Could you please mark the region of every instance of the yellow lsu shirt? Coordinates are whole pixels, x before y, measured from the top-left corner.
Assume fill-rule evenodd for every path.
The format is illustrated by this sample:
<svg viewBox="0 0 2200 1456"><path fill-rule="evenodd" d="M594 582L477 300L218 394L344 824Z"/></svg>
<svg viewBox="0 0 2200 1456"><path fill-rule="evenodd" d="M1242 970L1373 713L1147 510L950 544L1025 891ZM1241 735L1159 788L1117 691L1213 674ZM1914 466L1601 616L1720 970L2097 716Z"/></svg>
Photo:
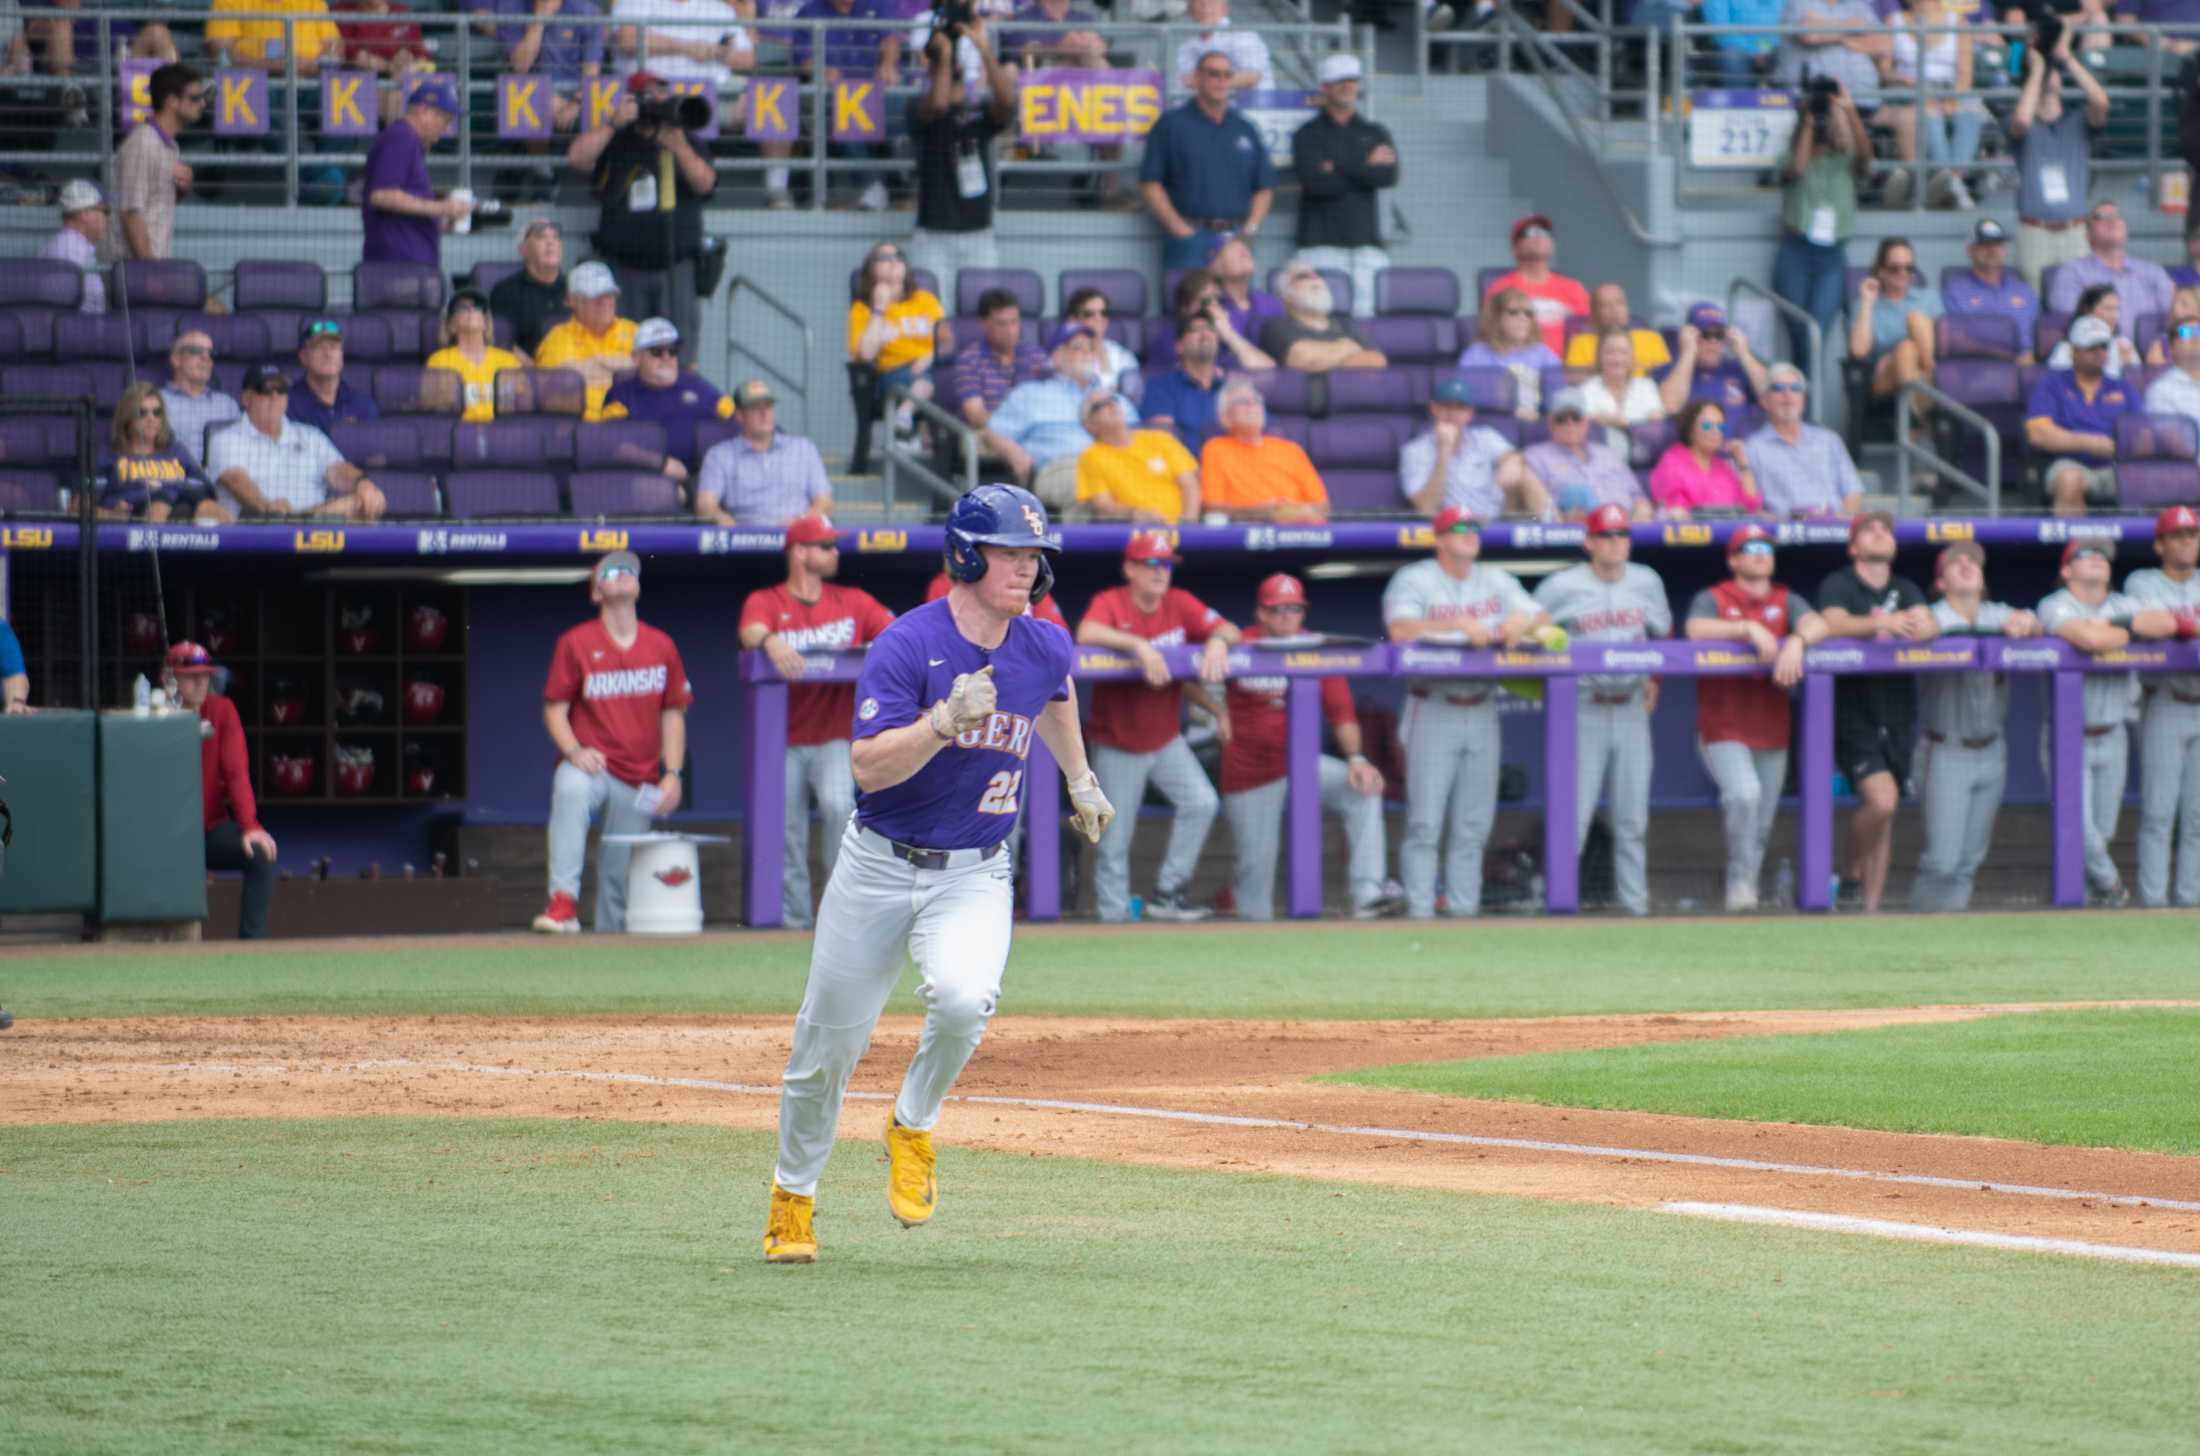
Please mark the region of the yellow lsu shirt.
<svg viewBox="0 0 2200 1456"><path fill-rule="evenodd" d="M637 325L631 320L617 319L611 329L601 336L588 332L577 319L570 319L545 335L535 357L537 368L562 367L594 358L632 356ZM601 422L604 397L610 386L590 384L584 418L588 422Z"/></svg>
<svg viewBox="0 0 2200 1456"><path fill-rule="evenodd" d="M874 365L882 374L929 357L934 353L934 327L945 315L938 299L928 291L920 290L890 307L884 315L894 334L881 349ZM859 301L850 306L848 351L851 360L860 358L859 344L873 317L869 302Z"/></svg>
<svg viewBox="0 0 2200 1456"><path fill-rule="evenodd" d="M446 347L431 355L426 362L427 368L448 370L458 375L462 382L464 407L461 421L474 423L491 421L494 417L494 377L499 371L524 367L516 355L493 347L488 349L479 365L472 364L457 347Z"/></svg>
<svg viewBox="0 0 2200 1456"><path fill-rule="evenodd" d="M1193 458L1173 434L1164 431L1144 430L1133 432L1129 445L1118 447L1096 442L1080 454L1077 471L1077 500L1084 503L1105 493L1120 505L1134 511L1148 511L1171 520L1182 519L1184 502L1179 479L1198 468Z"/></svg>
<svg viewBox="0 0 2200 1456"><path fill-rule="evenodd" d="M322 0L213 0L209 14L217 17L224 13L277 13L324 17L317 21L299 21L291 27L300 61L316 60L323 50L339 42L339 32ZM279 55L285 26L279 20L209 20L205 27L205 41L209 47L228 43L233 59L261 59L267 56L270 42L276 43L275 54Z"/></svg>
<svg viewBox="0 0 2200 1456"><path fill-rule="evenodd" d="M1635 374L1644 375L1671 362L1671 355L1661 334L1654 330L1638 328L1629 330L1635 354ZM1570 369L1594 369L1596 365L1597 335L1586 331L1574 336L1568 343L1563 364Z"/></svg>

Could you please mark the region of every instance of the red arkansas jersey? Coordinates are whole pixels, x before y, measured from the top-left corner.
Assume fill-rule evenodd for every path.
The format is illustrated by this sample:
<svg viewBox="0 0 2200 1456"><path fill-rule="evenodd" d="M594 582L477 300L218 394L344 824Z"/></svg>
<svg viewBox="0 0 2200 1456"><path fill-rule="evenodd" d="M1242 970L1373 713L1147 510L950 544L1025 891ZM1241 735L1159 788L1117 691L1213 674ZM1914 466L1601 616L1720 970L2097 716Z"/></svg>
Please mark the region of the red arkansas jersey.
<svg viewBox="0 0 2200 1456"><path fill-rule="evenodd" d="M1166 746L1181 731L1180 686L1175 683L1157 689L1141 681L1097 683L1085 729L1087 740L1127 752L1151 754ZM1133 603L1128 585L1100 592L1089 605L1085 620L1133 634L1160 648L1205 642L1224 619L1187 591L1171 587L1152 614L1140 613Z"/></svg>
<svg viewBox="0 0 2200 1456"><path fill-rule="evenodd" d="M1788 693L1767 677L1701 677L1696 682L1698 736L1704 743L1736 741L1758 751L1784 750L1789 746L1792 732L1792 701ZM1707 590L1721 621L1757 620L1778 639L1784 639L1791 631L1789 590L1775 583L1765 598L1751 597L1732 579Z"/></svg>
<svg viewBox="0 0 2200 1456"><path fill-rule="evenodd" d="M1224 794L1254 789L1283 777L1287 773L1288 677L1232 678L1226 685L1226 707L1231 721L1231 737L1221 753L1220 788ZM1324 720L1333 729L1357 722L1348 681L1340 676L1321 679L1321 704ZM1251 642L1264 634L1257 625L1245 629L1243 639Z"/></svg>
<svg viewBox="0 0 2200 1456"><path fill-rule="evenodd" d="M740 632L759 624L799 651L839 651L870 643L894 620L894 614L864 590L826 582L816 603L803 603L782 584L752 592L745 601L738 626ZM788 694L787 742L789 747L812 746L851 737L856 684L848 683L790 686Z"/></svg>
<svg viewBox="0 0 2200 1456"><path fill-rule="evenodd" d="M1027 613L1060 626L1065 632L1070 631L1070 625L1050 594L1026 609ZM944 571L935 575L928 588L925 599L927 603L938 600L948 595L953 583Z"/></svg>
<svg viewBox="0 0 2200 1456"><path fill-rule="evenodd" d="M661 631L639 622L633 645L621 649L598 618L572 628L557 641L544 692L545 701L570 704L570 725L577 741L604 754L609 774L626 785L656 781L661 760L661 711L687 707L693 700L692 688L672 639Z"/></svg>

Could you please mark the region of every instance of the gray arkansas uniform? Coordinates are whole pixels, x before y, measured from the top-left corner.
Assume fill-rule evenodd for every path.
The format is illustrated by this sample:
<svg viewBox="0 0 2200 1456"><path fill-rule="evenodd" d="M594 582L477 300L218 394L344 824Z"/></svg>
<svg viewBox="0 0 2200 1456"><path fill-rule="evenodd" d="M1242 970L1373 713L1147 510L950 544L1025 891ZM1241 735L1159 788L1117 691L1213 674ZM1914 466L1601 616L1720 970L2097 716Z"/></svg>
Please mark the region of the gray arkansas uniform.
<svg viewBox="0 0 2200 1456"><path fill-rule="evenodd" d="M1911 905L1917 911L1962 911L1969 907L1976 875L1987 853L2006 780L2005 726L2010 695L2006 674L1978 671L1920 674L1918 688L1922 729L1916 773L1921 804L1924 842ZM1931 604L1935 622L1941 635L1998 635L2017 610L2004 603L1980 602L1975 622L1967 620L1943 599Z"/></svg>
<svg viewBox="0 0 2200 1456"><path fill-rule="evenodd" d="M2116 833L2128 772L2127 720L2134 714L2140 694L2137 672L2085 673L2083 683L2084 756L2081 797L2086 873L2089 886L2096 892L2114 892L2121 880L2108 848ZM2064 588L2045 599L2037 610L2044 634L2053 635L2062 623L2084 619L2128 619L2140 606L2130 597L2111 590L2099 606L2086 606ZM2052 780L2052 714L2041 734L2042 765Z"/></svg>
<svg viewBox="0 0 2200 1456"><path fill-rule="evenodd" d="M1577 743L1578 855L1593 820L1600 791L1609 791L1615 889L1622 908L1634 915L1648 914L1645 842L1653 761L1649 716L1645 709L1641 675L1597 675L1580 680ZM1533 601L1576 640L1622 642L1670 636L1672 613L1661 577L1650 567L1628 562L1618 581L1605 581L1585 562L1551 575L1536 590Z"/></svg>
<svg viewBox="0 0 2200 1456"><path fill-rule="evenodd" d="M1484 847L1494 822L1501 762L1500 728L1494 681L1413 679L1400 729L1406 748L1407 824L1400 851L1400 871L1411 917L1430 918L1435 910L1437 849L1448 828L1443 876L1449 916L1472 916L1479 911ZM1506 616L1538 612L1535 602L1509 572L1477 561L1464 579L1452 577L1431 558L1404 567L1391 578L1383 597L1384 622L1413 619L1479 624L1494 634Z"/></svg>
<svg viewBox="0 0 2200 1456"><path fill-rule="evenodd" d="M2200 905L2200 673L2179 673L2150 678L2141 732L2142 816L2138 842L2137 892L2143 905L2159 908L2170 903L2173 835L2177 848L2174 900L2180 906ZM2160 569L2133 571L2125 583L2125 595L2140 606L2178 613L2200 613L2200 571L2178 583Z"/></svg>

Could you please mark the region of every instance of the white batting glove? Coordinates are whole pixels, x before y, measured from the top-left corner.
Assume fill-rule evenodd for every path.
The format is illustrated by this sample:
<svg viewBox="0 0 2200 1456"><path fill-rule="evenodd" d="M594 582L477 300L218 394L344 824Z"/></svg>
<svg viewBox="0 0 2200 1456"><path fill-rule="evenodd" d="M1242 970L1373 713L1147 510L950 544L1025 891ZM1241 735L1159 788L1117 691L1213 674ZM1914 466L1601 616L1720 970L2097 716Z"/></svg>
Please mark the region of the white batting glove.
<svg viewBox="0 0 2200 1456"><path fill-rule="evenodd" d="M949 696L933 705L929 715L931 727L942 739L950 739L985 724L996 709L997 691L992 678L993 668L989 665L975 674L960 674L954 679Z"/></svg>
<svg viewBox="0 0 2200 1456"><path fill-rule="evenodd" d="M1077 830L1096 845L1115 816L1115 810L1101 790L1095 773L1089 770L1079 777L1068 780L1066 785L1072 806L1072 821Z"/></svg>

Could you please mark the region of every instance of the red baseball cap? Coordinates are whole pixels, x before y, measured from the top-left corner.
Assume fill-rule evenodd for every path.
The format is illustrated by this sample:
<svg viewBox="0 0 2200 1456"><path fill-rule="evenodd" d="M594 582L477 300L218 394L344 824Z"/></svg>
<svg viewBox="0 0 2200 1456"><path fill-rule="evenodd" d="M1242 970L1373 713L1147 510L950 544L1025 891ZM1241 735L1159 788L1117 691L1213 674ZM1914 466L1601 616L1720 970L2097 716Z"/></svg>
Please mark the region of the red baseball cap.
<svg viewBox="0 0 2200 1456"><path fill-rule="evenodd" d="M1517 220L1511 229L1511 241L1516 244L1529 227L1538 227L1555 236L1555 228L1548 215L1532 214Z"/></svg>
<svg viewBox="0 0 2200 1456"><path fill-rule="evenodd" d="M2080 538L2067 543L2061 555L2061 565L2066 567L2079 554L2089 552L2099 556L2105 561L2114 562L2114 542L2106 538Z"/></svg>
<svg viewBox="0 0 2200 1456"><path fill-rule="evenodd" d="M1734 532L1727 544L1727 553L1730 558L1741 551L1749 542L1760 541L1769 546L1776 546L1775 538L1763 527L1754 523L1744 523Z"/></svg>
<svg viewBox="0 0 2200 1456"><path fill-rule="evenodd" d="M784 544L787 548L797 545L837 545L837 530L828 518L814 514L805 514L790 522L786 528Z"/></svg>
<svg viewBox="0 0 2200 1456"><path fill-rule="evenodd" d="M1479 534L1481 530L1481 522L1463 507L1453 506L1446 508L1436 516L1432 524L1433 533L1440 535L1462 528L1470 529Z"/></svg>
<svg viewBox="0 0 2200 1456"><path fill-rule="evenodd" d="M1134 531L1126 546L1123 558L1128 561L1168 561L1173 563L1179 559L1170 533L1159 530Z"/></svg>
<svg viewBox="0 0 2200 1456"><path fill-rule="evenodd" d="M211 674L216 670L212 657L204 647L189 641L175 643L168 651L165 659L167 670L174 675L199 674Z"/></svg>
<svg viewBox="0 0 2200 1456"><path fill-rule="evenodd" d="M646 70L634 72L627 80L626 89L631 94L638 94L653 87L662 87L668 84L661 76Z"/></svg>
<svg viewBox="0 0 2200 1456"><path fill-rule="evenodd" d="M1305 590L1299 579L1287 573L1276 573L1263 580L1258 589L1257 601L1259 606L1266 607L1290 604L1305 605L1307 601Z"/></svg>
<svg viewBox="0 0 2200 1456"><path fill-rule="evenodd" d="M2170 506L2161 511L2155 522L2154 533L2156 538L2176 532L2190 530L2200 530L2200 515L2191 506L2179 504Z"/></svg>
<svg viewBox="0 0 2200 1456"><path fill-rule="evenodd" d="M1626 510L1617 504L1608 503L1599 506L1588 515L1585 524L1587 533L1591 536L1618 533L1622 534L1631 532L1631 518Z"/></svg>

